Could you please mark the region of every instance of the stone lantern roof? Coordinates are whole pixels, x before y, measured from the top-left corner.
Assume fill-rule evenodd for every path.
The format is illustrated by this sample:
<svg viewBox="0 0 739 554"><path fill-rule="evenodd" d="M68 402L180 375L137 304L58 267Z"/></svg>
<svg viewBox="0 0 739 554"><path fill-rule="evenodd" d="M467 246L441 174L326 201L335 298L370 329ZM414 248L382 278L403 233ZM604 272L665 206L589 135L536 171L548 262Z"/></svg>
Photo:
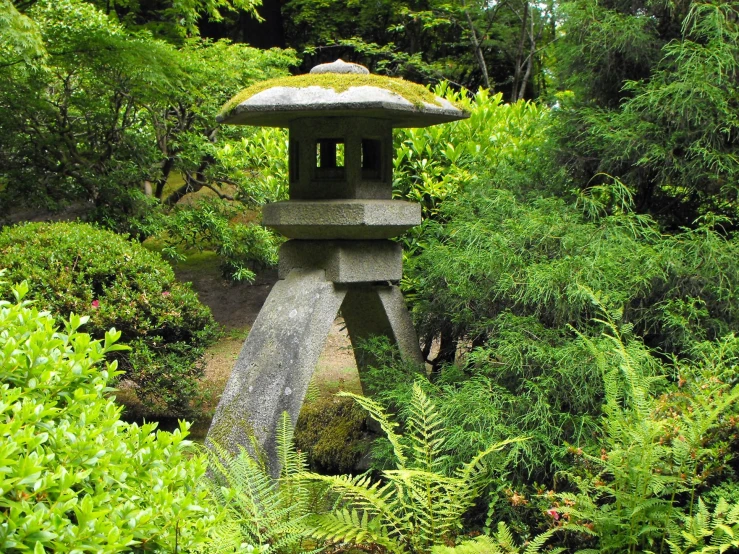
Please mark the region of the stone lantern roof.
<svg viewBox="0 0 739 554"><path fill-rule="evenodd" d="M332 63L315 66L309 74L268 80L248 87L233 97L223 108L217 119L221 123L261 126L288 127L291 121L307 117L360 117L389 120L392 127L422 127L459 120L468 117L467 113L459 109L450 102L435 95L422 86L402 79L370 74L364 66L338 60Z"/></svg>

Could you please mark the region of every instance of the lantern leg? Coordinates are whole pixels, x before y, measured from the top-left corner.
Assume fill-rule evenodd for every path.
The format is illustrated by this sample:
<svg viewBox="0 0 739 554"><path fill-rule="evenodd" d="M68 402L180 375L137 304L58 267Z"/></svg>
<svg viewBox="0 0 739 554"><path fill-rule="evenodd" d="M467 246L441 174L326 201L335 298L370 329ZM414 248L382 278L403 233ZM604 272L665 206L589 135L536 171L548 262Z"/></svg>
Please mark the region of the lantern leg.
<svg viewBox="0 0 739 554"><path fill-rule="evenodd" d="M345 298L341 310L353 348L361 380L369 366L376 365L377 361L371 353L362 348L362 342L373 336L384 335L398 346L402 361L423 367L423 359L417 335L402 295L398 287L393 285L368 285L364 286L351 286ZM371 394L376 391L365 390L365 394Z"/></svg>
<svg viewBox="0 0 739 554"><path fill-rule="evenodd" d="M280 470L276 446L276 428L282 413L287 411L295 425L311 378L331 327L346 294L346 288L327 281L323 270L292 269L285 280L278 281L270 293L251 330L240 353L217 408L207 436L208 442L215 442L235 454L241 445L253 453L252 436L267 455L270 470L275 476Z"/></svg>

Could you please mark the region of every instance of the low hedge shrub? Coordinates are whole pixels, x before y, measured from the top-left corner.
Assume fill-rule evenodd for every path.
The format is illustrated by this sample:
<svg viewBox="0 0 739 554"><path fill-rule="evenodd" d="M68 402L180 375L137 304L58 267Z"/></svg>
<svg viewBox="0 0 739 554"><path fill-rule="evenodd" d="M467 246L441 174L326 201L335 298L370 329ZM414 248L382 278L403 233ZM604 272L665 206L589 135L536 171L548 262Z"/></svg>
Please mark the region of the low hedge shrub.
<svg viewBox="0 0 739 554"><path fill-rule="evenodd" d="M11 283L26 280L30 283L28 296L37 302L38 307L64 317L71 313L89 313L88 333L101 338L108 328L115 327L121 334L121 341L133 345L135 354L116 353L124 378L134 382L137 395L149 412L156 413L166 409L168 415L188 416L200 398L198 380L204 374L203 349L216 338L218 331L209 309L200 303L190 286L176 281L171 267L157 254L112 232L81 223L31 223L7 228L0 232L0 264L7 269L6 279Z"/></svg>

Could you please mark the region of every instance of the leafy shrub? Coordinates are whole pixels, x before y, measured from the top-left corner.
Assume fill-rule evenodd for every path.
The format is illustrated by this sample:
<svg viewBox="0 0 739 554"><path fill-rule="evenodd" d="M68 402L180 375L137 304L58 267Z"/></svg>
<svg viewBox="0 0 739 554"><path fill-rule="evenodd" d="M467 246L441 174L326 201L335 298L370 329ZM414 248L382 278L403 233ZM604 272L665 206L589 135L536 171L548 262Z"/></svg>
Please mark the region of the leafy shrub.
<svg viewBox="0 0 739 554"><path fill-rule="evenodd" d="M165 216L160 216L156 222L157 233L166 242L163 251L164 256L180 260L184 258L178 249L214 250L220 256L223 275L235 281L251 281L255 276L254 270L277 265L277 249L282 240L277 235L258 224L233 221L242 213L238 206L221 200L207 199L192 205L178 206Z"/></svg>
<svg viewBox="0 0 739 554"><path fill-rule="evenodd" d="M638 211L650 214L672 230L690 226L706 216L722 219L728 229L737 230L736 184L739 179L738 153L739 109L735 101L739 92L736 78L739 59L739 29L736 25L739 9L734 1L688 2L679 9L666 9L664 4L641 5L637 2L570 0L561 4L564 25L556 56L564 87L572 89L559 97L560 157L583 189L602 182L604 173L620 178L634 193Z"/></svg>
<svg viewBox="0 0 739 554"><path fill-rule="evenodd" d="M424 216L438 218L444 201L453 199L472 185L494 181L521 190L547 187L557 169L545 160L549 145L547 131L551 123L547 109L534 103L522 101L512 104L503 104L502 94L491 95L487 90L481 90L472 96L455 92L441 85L434 91L437 95L446 97L470 113L470 118L450 124L414 129L400 129L395 136L394 175L394 192L397 197L422 204Z"/></svg>
<svg viewBox="0 0 739 554"><path fill-rule="evenodd" d="M26 279L31 283L28 297L36 300L39 306L56 314L90 313L88 329L92 335L101 336L113 325L121 332L122 341L135 345L136 349L132 355L116 354L125 377L135 384L138 397L152 409L161 409L163 405L174 415L186 415L198 396L197 379L203 375L204 368L200 362L205 348L216 336L217 330L209 310L201 304L190 287L177 282L169 265L156 254L113 233L80 223L35 223L6 228L0 234L0 254L9 279L16 281Z"/></svg>
<svg viewBox="0 0 739 554"><path fill-rule="evenodd" d="M25 552L176 552L202 545L214 518L207 507L204 488L197 486L206 471L205 458L193 455L186 437L188 425L183 422L175 433L155 432L156 424L138 426L120 421L121 408L108 396L110 379L116 374L116 362L103 363L107 353L121 350L116 342L120 335L115 329L105 333L105 341L96 341L78 329L88 318L72 314L63 332L58 331L53 317L22 300L29 287L25 283L12 289L16 302L0 301L0 456L3 468L0 474L0 551L9 554Z"/></svg>
<svg viewBox="0 0 739 554"><path fill-rule="evenodd" d="M668 236L653 218L637 213L639 198L629 185L603 175L579 192L562 168L553 167L550 112L529 104L502 105L493 98L478 95L468 101L470 119L446 126L398 132L395 194L424 203L426 220L407 236L403 287L433 370L430 380L421 381L425 392L433 398L444 421L446 468L451 468L490 443L512 436L529 436L532 440L512 445L513 471L490 490L490 524L505 518L514 530L530 537L532 528L551 524L554 516L547 515L557 472L572 470L573 454L582 451L598 458L607 426L601 421L606 384L595 355L613 357L607 324L597 319L603 306L617 323L629 329L629 340L644 347L637 363L645 379L664 374L678 381L685 367L715 367L716 375L723 383L735 383L736 349L734 336L739 330L737 257L739 242L719 226L720 218L709 216ZM407 428L412 390L409 371L393 360L378 355L381 367L370 377L379 384L376 399L396 412ZM717 464L706 469L717 480L736 447L729 425L723 421L712 452ZM678 387L664 403L684 416L688 407ZM376 450L385 465L394 458L386 447ZM676 492L679 501L686 507L685 492ZM432 359L432 345L439 353ZM569 149L575 157L583 152Z"/></svg>
<svg viewBox="0 0 739 554"><path fill-rule="evenodd" d="M420 238L424 246L406 261L405 270L414 319L427 349L436 338L440 341L434 376L437 392L446 399L439 404L456 443L456 461L475 453L486 441L519 435L535 437L523 445L517 469L520 481L550 481L555 472L569 465L566 442L583 447L596 433L604 393L602 378L585 344L573 329L607 348L601 336L602 324L593 318L598 314L597 301L604 304L618 322L631 322L634 334L666 355L687 361L697 355L695 347L739 330L739 274L735 260L739 252L739 241L726 238L707 225L672 236L663 235L653 220L629 211L629 204L614 184L599 198L581 197L578 206L547 195L529 199L497 186L474 186L442 205L439 221L428 221ZM405 379L383 393L385 403L401 405L411 389Z"/></svg>

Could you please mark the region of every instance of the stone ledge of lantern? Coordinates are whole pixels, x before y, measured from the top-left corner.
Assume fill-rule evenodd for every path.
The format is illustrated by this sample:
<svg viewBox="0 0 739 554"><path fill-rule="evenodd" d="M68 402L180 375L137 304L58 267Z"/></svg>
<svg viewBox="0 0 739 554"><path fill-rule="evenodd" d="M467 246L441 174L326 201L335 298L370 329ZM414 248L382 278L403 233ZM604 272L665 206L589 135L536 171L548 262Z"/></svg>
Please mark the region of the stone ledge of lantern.
<svg viewBox="0 0 739 554"><path fill-rule="evenodd" d="M278 279L286 279L291 270L298 269L309 270L320 269L324 270L326 280L339 284L346 283L355 283L398 282L402 276L402 248L400 244L386 240L289 240L281 246L279 252Z"/></svg>
<svg viewBox="0 0 739 554"><path fill-rule="evenodd" d="M345 239L349 240L384 239L392 238L421 223L421 208L420 204L396 200L352 199L336 199L334 200L291 200L269 204L263 208L263 224L292 239Z"/></svg>

